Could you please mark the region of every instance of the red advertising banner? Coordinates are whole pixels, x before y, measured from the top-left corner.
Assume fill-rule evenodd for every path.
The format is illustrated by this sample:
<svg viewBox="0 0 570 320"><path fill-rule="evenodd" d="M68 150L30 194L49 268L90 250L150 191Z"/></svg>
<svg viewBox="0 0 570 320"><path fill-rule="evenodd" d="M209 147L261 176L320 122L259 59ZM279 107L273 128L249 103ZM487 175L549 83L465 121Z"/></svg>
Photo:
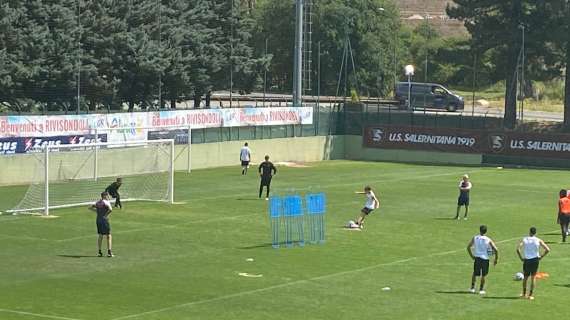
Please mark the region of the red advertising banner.
<svg viewBox="0 0 570 320"><path fill-rule="evenodd" d="M526 156L539 158L543 157L565 159L570 159L570 134L549 134L506 132L489 132L477 130L471 130L447 128L429 128L419 127L379 125L366 127L363 137L364 147L377 148L419 150L467 153L492 154L511 156Z"/></svg>
<svg viewBox="0 0 570 320"><path fill-rule="evenodd" d="M432 151L455 152L481 153L482 148L487 144L483 133L479 131L469 130L460 130L437 128L409 127L389 126L375 126L365 128L364 141L364 146L369 147L397 149L431 150Z"/></svg>
<svg viewBox="0 0 570 320"><path fill-rule="evenodd" d="M537 134L519 133L512 132L508 133L488 133L489 144L487 153L503 155L519 156L542 157L565 159L570 159L570 135L566 134Z"/></svg>

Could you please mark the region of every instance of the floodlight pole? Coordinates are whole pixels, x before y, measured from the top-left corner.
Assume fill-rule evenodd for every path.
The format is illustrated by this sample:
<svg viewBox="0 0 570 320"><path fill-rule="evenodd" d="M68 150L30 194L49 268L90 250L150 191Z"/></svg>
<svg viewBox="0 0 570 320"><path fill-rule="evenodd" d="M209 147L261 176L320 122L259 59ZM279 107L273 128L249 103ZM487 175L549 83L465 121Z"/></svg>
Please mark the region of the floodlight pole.
<svg viewBox="0 0 570 320"><path fill-rule="evenodd" d="M295 39L294 66L293 79L293 107L302 107L302 61L303 37L303 14L304 0L296 0L296 16Z"/></svg>

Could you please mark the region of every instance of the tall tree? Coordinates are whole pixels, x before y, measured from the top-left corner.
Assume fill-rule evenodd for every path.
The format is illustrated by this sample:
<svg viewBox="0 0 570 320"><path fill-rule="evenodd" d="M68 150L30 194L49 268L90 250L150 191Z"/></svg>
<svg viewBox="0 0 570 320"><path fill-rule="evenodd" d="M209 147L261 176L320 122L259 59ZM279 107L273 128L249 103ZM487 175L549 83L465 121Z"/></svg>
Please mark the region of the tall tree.
<svg viewBox="0 0 570 320"><path fill-rule="evenodd" d="M317 44L321 42L321 54L319 58L321 65L321 94L336 94L340 65L347 66L343 61L345 47L350 39L350 50L348 50L349 74L347 86L366 94L385 93L392 84L392 55L394 43L394 34L400 30L399 17L395 5L390 1L368 0L322 0L314 2L313 39L312 37L313 64L317 61ZM295 0L285 1L258 1L256 5L261 18L258 23L259 36L256 40L258 51L264 50L265 39L268 39L269 51L272 55L270 71L272 83L284 91L291 90L293 64L295 9ZM316 65L312 69L315 74L317 70ZM353 59L355 68L351 67Z"/></svg>
<svg viewBox="0 0 570 320"><path fill-rule="evenodd" d="M570 74L569 70L570 66L570 1L566 0L553 0L548 2L547 9L554 18L549 20L551 29L555 31L549 34L548 34L555 44L561 53L562 56L561 61L563 61L561 68L565 68L564 110L564 130L570 133Z"/></svg>
<svg viewBox="0 0 570 320"><path fill-rule="evenodd" d="M549 60L544 58L550 54L548 49L545 45L544 35L549 31L545 22L548 18L544 10L545 2L530 0L489 1L485 0L454 0L454 5L448 5L447 12L450 17L462 20L473 39L474 46L483 53L492 50L496 58L495 64L497 71L502 73L506 83L505 96L504 124L506 128L512 129L516 126L517 86L517 77L522 60L522 33L526 38L524 55L526 62L525 73L532 76L541 77L546 77L544 70L550 74L560 71L545 63ZM540 68L536 68L538 61L541 61Z"/></svg>
<svg viewBox="0 0 570 320"><path fill-rule="evenodd" d="M18 22L23 22L25 15L25 9L22 2L17 0L0 2L0 103L4 108L18 112L27 111L21 103L21 99L24 95L21 86L21 79L26 78L30 71L22 62L20 58L23 55L22 48L18 41L22 36L22 25Z"/></svg>

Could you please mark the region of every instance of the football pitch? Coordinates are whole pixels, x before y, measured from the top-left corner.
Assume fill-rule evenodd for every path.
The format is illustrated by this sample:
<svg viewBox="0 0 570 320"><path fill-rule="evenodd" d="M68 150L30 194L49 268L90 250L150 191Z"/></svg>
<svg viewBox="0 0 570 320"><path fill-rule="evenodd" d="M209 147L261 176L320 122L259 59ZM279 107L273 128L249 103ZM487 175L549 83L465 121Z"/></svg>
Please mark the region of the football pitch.
<svg viewBox="0 0 570 320"><path fill-rule="evenodd" d="M560 244L559 227L556 223L558 190L569 187L570 173L562 170L503 169L493 167L434 166L373 162L331 161L310 164L306 167L279 167L271 186L278 193L295 187L299 192L322 191L327 195L326 244L275 249L271 247L267 202L257 198L259 178L254 167L245 177L238 166L176 173L175 205L145 202L126 202L123 210L115 210L111 216L115 258L96 257L95 214L83 207L51 211L59 218L50 219L26 216L0 215L0 319L79 319L83 320L160 319L512 319L534 315L549 318L567 316L566 306L570 292L570 245ZM540 270L549 274L548 278L538 281L534 301L519 299L521 282L513 281L513 275L523 267L515 252L517 242L526 234L532 225L553 250L541 263ZM465 247L483 223L500 250L499 264L489 271L485 297L468 293L472 264ZM369 184L379 197L382 205L367 220L363 231L350 231L343 228L347 221L355 218L366 199L356 193ZM454 221L460 176L469 173L473 185L469 220ZM1 211L10 208L25 189L21 187L0 188Z"/></svg>

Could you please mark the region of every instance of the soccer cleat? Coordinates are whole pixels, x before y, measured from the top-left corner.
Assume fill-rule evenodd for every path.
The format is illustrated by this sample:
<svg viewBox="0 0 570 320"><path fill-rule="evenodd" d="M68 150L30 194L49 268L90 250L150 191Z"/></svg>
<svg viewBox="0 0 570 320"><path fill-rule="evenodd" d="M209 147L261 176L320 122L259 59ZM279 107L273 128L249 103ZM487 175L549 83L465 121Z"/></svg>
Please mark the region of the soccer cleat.
<svg viewBox="0 0 570 320"><path fill-rule="evenodd" d="M469 291L471 293L475 294L475 292L476 292L474 288L470 288Z"/></svg>
<svg viewBox="0 0 570 320"><path fill-rule="evenodd" d="M479 293L479 295L485 295L486 293L486 291L482 290L480 290Z"/></svg>
<svg viewBox="0 0 570 320"><path fill-rule="evenodd" d="M535 299L534 296L530 295L531 296L528 296L529 301L530 300L534 300Z"/></svg>
<svg viewBox="0 0 570 320"><path fill-rule="evenodd" d="M467 217L464 217L463 220L467 220Z"/></svg>
<svg viewBox="0 0 570 320"><path fill-rule="evenodd" d="M103 256L102 252L98 252L98 255L96 256L101 257Z"/></svg>
<svg viewBox="0 0 570 320"><path fill-rule="evenodd" d="M107 255L107 257L114 257L113 253L110 251L109 251Z"/></svg>
<svg viewBox="0 0 570 320"><path fill-rule="evenodd" d="M264 199L267 201L270 199L267 197Z"/></svg>
<svg viewBox="0 0 570 320"><path fill-rule="evenodd" d="M521 293L519 296L519 297L525 299L523 298L527 298L527 295L525 293Z"/></svg>

